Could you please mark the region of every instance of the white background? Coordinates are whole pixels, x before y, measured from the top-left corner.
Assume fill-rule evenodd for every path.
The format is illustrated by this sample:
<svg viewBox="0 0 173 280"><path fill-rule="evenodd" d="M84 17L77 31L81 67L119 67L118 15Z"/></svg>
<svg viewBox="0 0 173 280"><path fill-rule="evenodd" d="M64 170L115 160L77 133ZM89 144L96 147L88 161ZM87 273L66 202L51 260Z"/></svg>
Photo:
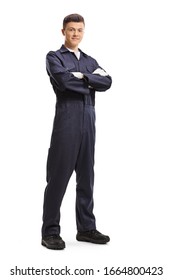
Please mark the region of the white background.
<svg viewBox="0 0 173 280"><path fill-rule="evenodd" d="M93 276L78 276L78 279L101 279L104 273L104 267L145 266L164 266L164 276L119 276L120 279L156 279L172 280L172 257L173 247L172 238L173 234L172 221L173 206L172 202L173 172L173 41L173 10L171 1L152 0L84 1L77 0L69 1L47 0L7 1L1 1L0 14L1 43L0 62L1 76L0 103L0 129L1 133L0 152L1 175L0 204L1 259L3 263L1 270L2 279L14 279L10 274L10 269L17 265L20 268L34 267L39 268L62 268L66 265L70 268L91 268L101 271ZM42 207L46 173L46 162L54 114L55 97L45 70L45 56L48 51L58 49L64 41L61 31L63 17L74 12L82 14L86 22L86 30L81 49L95 58L99 63L113 78L112 88L104 93L97 93L96 101L97 119L97 130L95 172L95 211L98 229L111 237L111 242L104 246L81 243L75 240L76 231L75 218L75 173L71 178L62 207L61 234L66 243L66 249L62 251L48 250L41 246ZM58 279L58 276L35 276L35 279ZM65 276L64 279L76 279L75 276ZM30 276L21 276L22 279L34 279ZM117 276L104 276L107 279L115 279Z"/></svg>

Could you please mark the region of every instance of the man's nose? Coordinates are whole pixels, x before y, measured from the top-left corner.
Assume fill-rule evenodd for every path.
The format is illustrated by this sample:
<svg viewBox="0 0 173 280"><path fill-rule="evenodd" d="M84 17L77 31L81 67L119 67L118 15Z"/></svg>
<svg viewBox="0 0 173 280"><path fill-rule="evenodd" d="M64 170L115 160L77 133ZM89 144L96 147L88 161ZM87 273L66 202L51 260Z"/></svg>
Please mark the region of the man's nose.
<svg viewBox="0 0 173 280"><path fill-rule="evenodd" d="M78 36L80 34L80 30L76 29L74 29L74 33L72 33L76 36Z"/></svg>

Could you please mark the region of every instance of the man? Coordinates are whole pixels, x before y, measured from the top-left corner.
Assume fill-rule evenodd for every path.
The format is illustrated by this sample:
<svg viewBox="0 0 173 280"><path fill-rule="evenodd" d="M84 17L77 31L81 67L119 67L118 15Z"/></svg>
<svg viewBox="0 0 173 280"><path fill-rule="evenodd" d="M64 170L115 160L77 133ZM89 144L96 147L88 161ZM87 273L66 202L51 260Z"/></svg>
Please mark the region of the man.
<svg viewBox="0 0 173 280"><path fill-rule="evenodd" d="M73 172L76 171L76 217L77 231L76 240L83 241L101 244L109 242L110 238L97 231L95 217L93 213L93 195L94 173L94 157L95 135L95 91L105 91L110 88L112 82L111 78L99 65L97 61L80 50L78 46L82 39L84 34L85 23L83 17L77 14L72 14L64 17L62 33L66 39L63 46L57 51L51 51L47 54L46 61L47 72L57 98L55 115L51 140L47 162L47 185L44 196L42 235L42 245L50 249L65 249L65 243L60 235L60 209L63 197L70 178Z"/></svg>

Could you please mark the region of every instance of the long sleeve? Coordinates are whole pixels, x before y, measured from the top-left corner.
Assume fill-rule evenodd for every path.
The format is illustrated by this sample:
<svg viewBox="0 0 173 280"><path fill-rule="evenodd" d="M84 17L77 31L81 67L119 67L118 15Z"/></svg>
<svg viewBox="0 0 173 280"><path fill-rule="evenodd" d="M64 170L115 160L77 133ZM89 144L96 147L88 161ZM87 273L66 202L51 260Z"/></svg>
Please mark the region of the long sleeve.
<svg viewBox="0 0 173 280"><path fill-rule="evenodd" d="M64 66L63 65L61 61L56 55L54 52L49 52L46 57L46 67L48 74L50 77L55 83L58 90L62 92L71 91L76 93L85 94L89 94L91 90L90 89L88 86L88 83L83 79L79 79L74 76L71 72L70 69Z"/></svg>
<svg viewBox="0 0 173 280"><path fill-rule="evenodd" d="M108 90L111 86L112 82L112 80L111 76L107 75L103 76L99 74L93 74L95 73L87 74L89 73L84 73L84 77L85 77L89 85L97 91L104 91ZM103 68L99 67L97 68L101 69Z"/></svg>

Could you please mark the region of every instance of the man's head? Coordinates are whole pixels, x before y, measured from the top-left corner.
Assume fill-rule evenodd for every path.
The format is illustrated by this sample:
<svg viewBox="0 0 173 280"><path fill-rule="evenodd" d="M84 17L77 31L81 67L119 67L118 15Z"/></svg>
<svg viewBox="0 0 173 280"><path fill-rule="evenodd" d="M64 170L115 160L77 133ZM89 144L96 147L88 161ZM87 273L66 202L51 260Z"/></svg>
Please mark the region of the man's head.
<svg viewBox="0 0 173 280"><path fill-rule="evenodd" d="M85 25L84 19L81 15L77 14L72 14L68 15L64 18L63 23L63 29L65 29L67 24L70 22L79 22L84 24Z"/></svg>
<svg viewBox="0 0 173 280"><path fill-rule="evenodd" d="M75 50L77 50L78 46L82 39L83 38L85 25L84 19L81 15L77 14L71 14L67 16L66 16L63 21L63 26L62 33L65 37L65 46L68 48Z"/></svg>

